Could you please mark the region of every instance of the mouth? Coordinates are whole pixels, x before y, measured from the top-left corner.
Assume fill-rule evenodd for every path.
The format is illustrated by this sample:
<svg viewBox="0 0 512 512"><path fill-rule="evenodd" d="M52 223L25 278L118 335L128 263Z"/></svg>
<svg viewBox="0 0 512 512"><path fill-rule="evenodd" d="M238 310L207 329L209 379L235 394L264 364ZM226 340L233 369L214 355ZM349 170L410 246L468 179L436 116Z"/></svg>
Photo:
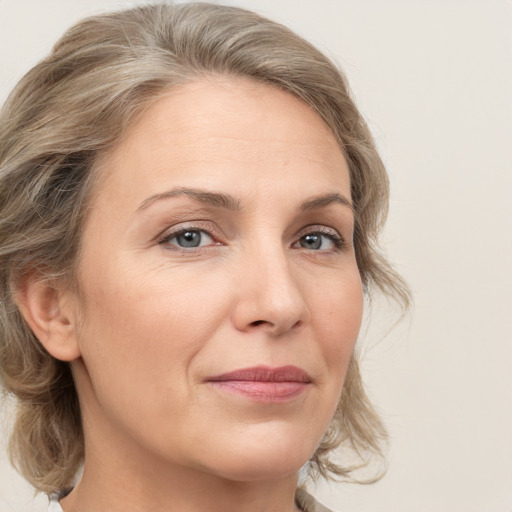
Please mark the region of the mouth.
<svg viewBox="0 0 512 512"><path fill-rule="evenodd" d="M305 392L312 380L308 373L304 370L295 366L285 366L273 368L264 366L258 366L249 368L241 369L207 378L206 381L213 387L221 391L242 395L254 401L273 403L289 401Z"/></svg>

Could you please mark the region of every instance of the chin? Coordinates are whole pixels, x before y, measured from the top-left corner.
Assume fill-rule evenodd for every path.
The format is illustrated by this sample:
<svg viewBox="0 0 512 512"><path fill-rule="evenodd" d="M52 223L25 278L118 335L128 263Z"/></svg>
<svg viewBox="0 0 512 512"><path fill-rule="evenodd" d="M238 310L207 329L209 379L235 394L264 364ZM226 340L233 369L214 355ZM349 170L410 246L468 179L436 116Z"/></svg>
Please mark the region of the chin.
<svg viewBox="0 0 512 512"><path fill-rule="evenodd" d="M293 475L297 475L307 461L303 459L290 461L282 459L278 460L264 460L260 459L256 460L250 457L241 457L240 460L217 469L216 474L224 479L236 482L249 482L276 481L287 478Z"/></svg>
<svg viewBox="0 0 512 512"><path fill-rule="evenodd" d="M316 443L313 443L304 436L298 439L289 435L288 439L269 439L259 442L255 439L250 439L242 446L232 445L216 458L216 467L214 471L217 475L230 480L242 482L276 480L296 475L308 461L314 453L316 448Z"/></svg>

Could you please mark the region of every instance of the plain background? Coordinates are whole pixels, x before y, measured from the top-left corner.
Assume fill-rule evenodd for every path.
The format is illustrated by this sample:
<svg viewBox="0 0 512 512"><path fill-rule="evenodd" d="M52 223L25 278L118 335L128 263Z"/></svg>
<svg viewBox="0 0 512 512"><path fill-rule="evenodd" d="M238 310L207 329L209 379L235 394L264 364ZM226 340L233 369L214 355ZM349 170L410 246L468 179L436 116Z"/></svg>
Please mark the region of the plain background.
<svg viewBox="0 0 512 512"><path fill-rule="evenodd" d="M512 164L512 3L507 0L322 0L239 0L227 3L249 8L289 25L335 59L347 73L357 101L373 131L390 174L392 186L391 212L384 239L386 251L413 288L416 306L411 318L382 340L371 332L364 346L364 368L367 385L391 432L388 474L374 486L338 484L320 485L316 494L328 505L342 512L512 512ZM0 102L25 72L48 52L53 43L69 25L84 15L143 2L103 0L0 0ZM33 501L31 489L9 468L2 447L0 458L0 512L45 512L47 502L42 496Z"/></svg>

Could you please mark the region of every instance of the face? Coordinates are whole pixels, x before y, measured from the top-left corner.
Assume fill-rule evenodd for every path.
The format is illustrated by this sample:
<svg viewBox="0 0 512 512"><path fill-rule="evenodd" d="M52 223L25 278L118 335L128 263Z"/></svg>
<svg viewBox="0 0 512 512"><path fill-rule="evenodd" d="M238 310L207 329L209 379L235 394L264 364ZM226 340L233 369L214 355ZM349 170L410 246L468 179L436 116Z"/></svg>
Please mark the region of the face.
<svg viewBox="0 0 512 512"><path fill-rule="evenodd" d="M109 439L117 448L220 477L247 481L289 474L298 470L316 450L336 408L360 325L362 310L362 289L352 243L353 224L348 166L331 132L316 113L295 97L269 86L242 80L213 79L181 87L158 100L133 124L119 144L98 164L101 177L94 193L84 231L79 262L82 320L75 333L81 356L73 364L89 438Z"/></svg>

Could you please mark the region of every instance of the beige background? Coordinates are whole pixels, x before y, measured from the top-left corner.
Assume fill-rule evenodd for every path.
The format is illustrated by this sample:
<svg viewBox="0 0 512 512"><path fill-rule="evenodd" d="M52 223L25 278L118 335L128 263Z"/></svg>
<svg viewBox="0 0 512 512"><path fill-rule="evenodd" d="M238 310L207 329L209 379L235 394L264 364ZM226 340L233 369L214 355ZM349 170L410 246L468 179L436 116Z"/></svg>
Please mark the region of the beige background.
<svg viewBox="0 0 512 512"><path fill-rule="evenodd" d="M391 214L385 238L387 251L411 284L417 302L413 318L379 343L369 342L364 348L366 377L371 392L389 427L392 440L387 477L374 486L320 485L317 493L327 505L344 512L512 512L512 175L512 3L507 0L279 0L238 0L232 4L248 7L288 24L336 59L347 72L359 104L370 123L393 180ZM2 101L20 76L46 53L65 28L84 15L137 2L102 0L0 0L0 97ZM30 489L9 468L2 451L0 458L0 512L46 511L44 498L32 502ZM9 413L4 412L1 424L4 432Z"/></svg>

